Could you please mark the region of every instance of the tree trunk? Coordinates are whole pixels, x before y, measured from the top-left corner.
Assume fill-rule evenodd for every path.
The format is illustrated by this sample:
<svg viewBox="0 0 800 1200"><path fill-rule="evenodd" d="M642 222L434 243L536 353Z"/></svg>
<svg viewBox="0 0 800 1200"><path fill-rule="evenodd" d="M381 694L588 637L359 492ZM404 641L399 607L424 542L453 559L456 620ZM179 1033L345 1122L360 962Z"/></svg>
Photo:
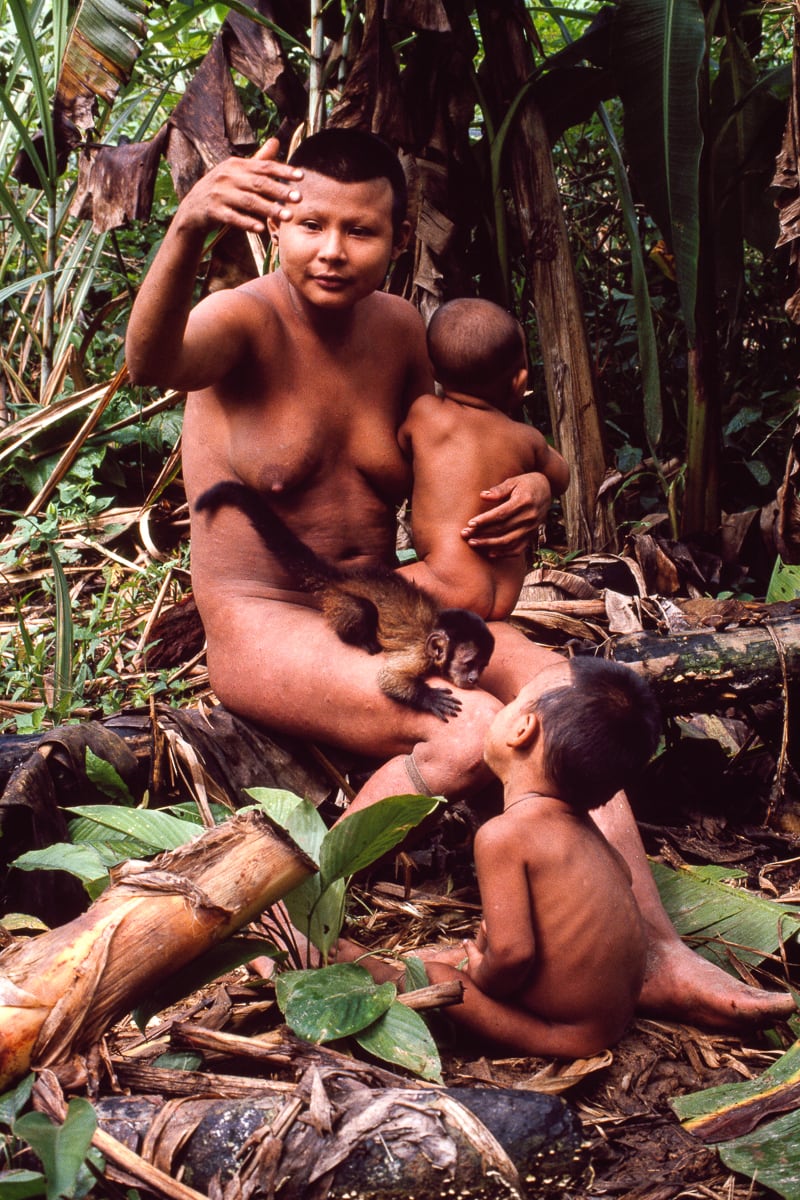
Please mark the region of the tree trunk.
<svg viewBox="0 0 800 1200"><path fill-rule="evenodd" d="M261 813L248 812L202 834L196 841L155 858L150 864L126 863L112 878L112 884L88 911L69 923L26 941L15 942L0 954L0 1091L31 1068L40 1068L89 1049L120 1016L129 1011L159 982L233 933L317 870L313 863Z"/></svg>
<svg viewBox="0 0 800 1200"><path fill-rule="evenodd" d="M566 224L557 185L545 123L537 106L529 97L522 101L510 139L512 192L524 242L539 331L551 419L558 448L570 465L572 480L562 500L569 549L597 550L611 546L616 535L606 509L597 499L606 468L602 432L583 317L582 303L569 247ZM525 30L526 14L518 0L508 4L489 1L477 5L485 52L484 66L504 114L528 80L535 66Z"/></svg>

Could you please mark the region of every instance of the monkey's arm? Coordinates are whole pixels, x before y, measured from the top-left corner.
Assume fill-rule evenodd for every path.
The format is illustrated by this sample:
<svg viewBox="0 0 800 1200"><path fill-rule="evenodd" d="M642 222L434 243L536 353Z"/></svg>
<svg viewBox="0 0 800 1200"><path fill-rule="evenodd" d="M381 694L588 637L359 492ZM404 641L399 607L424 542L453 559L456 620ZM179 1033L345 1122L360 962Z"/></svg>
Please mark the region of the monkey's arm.
<svg viewBox="0 0 800 1200"><path fill-rule="evenodd" d="M423 712L429 712L446 722L450 716L456 716L462 707L460 700L448 689L431 687L419 677L419 666L402 655L386 655L386 662L379 673L378 682L382 691L395 700Z"/></svg>

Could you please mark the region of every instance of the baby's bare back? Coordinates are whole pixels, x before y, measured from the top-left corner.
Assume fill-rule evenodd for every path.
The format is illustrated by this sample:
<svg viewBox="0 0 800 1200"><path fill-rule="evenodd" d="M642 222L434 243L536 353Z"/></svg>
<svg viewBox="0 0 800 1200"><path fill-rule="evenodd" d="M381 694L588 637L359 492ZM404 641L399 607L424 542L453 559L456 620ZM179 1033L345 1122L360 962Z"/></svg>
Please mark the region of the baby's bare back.
<svg viewBox="0 0 800 1200"><path fill-rule="evenodd" d="M492 559L472 549L461 534L471 517L494 506L490 501L481 500L480 493L502 480L539 469L537 454L544 440L539 432L491 408L476 407L431 395L417 399L400 433L410 441L413 458L414 484L411 507L414 549L441 588L440 598L446 601L450 591L464 607L472 607L488 618L501 620L511 611L525 576L525 554ZM430 587L432 582L421 577L418 582Z"/></svg>

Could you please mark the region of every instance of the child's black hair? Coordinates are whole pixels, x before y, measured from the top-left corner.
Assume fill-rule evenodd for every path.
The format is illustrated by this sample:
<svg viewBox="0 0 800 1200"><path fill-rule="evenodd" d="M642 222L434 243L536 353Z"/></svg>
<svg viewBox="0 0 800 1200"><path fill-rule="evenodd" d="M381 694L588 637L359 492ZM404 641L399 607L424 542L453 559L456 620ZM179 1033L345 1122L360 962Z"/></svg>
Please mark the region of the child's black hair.
<svg viewBox="0 0 800 1200"><path fill-rule="evenodd" d="M657 747L661 729L660 711L649 684L626 665L607 660L579 656L570 660L571 682L542 694L532 706L540 719L544 741L544 767L559 796L583 812L603 805L617 792L630 786L644 768Z"/></svg>
<svg viewBox="0 0 800 1200"><path fill-rule="evenodd" d="M307 169L343 183L352 183L385 178L392 188L392 226L396 237L407 214L408 200L406 179L397 155L386 141L366 130L351 128L331 128L322 130L302 141L289 159L290 165Z"/></svg>

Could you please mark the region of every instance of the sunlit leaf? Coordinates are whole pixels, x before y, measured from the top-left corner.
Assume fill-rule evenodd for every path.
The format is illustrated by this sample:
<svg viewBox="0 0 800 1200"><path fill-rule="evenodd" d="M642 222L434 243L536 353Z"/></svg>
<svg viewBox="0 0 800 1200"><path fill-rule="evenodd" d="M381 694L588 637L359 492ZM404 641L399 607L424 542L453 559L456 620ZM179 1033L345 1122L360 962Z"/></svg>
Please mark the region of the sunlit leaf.
<svg viewBox="0 0 800 1200"><path fill-rule="evenodd" d="M730 970L730 962L723 943L729 943L736 957L751 964L756 964L778 949L781 943L797 937L800 927L800 909L796 906L780 904L720 881L731 874L730 870L714 866L673 869L652 861L651 867L664 907L680 935L690 939L699 954Z"/></svg>
<svg viewBox="0 0 800 1200"><path fill-rule="evenodd" d="M673 1099L671 1105L688 1132L715 1146L723 1162L731 1169L752 1179L789 1200L795 1200L800 1192L800 1043L795 1043L788 1052L756 1079L723 1085ZM784 1114L771 1121L765 1119L774 1114Z"/></svg>
<svg viewBox="0 0 800 1200"><path fill-rule="evenodd" d="M323 842L319 861L323 884L351 875L364 868L396 846L420 821L438 806L440 799L414 795L389 797L347 816L329 831Z"/></svg>
<svg viewBox="0 0 800 1200"><path fill-rule="evenodd" d="M198 836L198 828L196 824L180 820L167 813L157 810L119 808L111 805L88 805L70 807L66 810L80 816L92 819L98 824L131 836L150 847L153 852L175 849L186 844Z"/></svg>
<svg viewBox="0 0 800 1200"><path fill-rule="evenodd" d="M438 1083L442 1083L441 1064L436 1045L424 1021L417 1012L396 1000L376 1022L355 1035L355 1039L362 1048L383 1060L413 1072L421 1077Z"/></svg>

